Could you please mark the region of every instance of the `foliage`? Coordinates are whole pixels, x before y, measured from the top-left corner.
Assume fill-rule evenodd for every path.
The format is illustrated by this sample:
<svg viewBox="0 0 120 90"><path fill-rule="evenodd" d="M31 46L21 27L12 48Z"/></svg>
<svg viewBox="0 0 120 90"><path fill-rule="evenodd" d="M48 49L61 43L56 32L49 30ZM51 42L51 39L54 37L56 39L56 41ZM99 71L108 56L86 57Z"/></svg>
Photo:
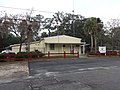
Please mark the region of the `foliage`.
<svg viewBox="0 0 120 90"><path fill-rule="evenodd" d="M8 17L6 13L4 17L4 15L0 17L0 52L3 50L5 42L4 41L8 36L10 32L11 28L10 25L11 27L11 22L10 24L11 21Z"/></svg>
<svg viewBox="0 0 120 90"><path fill-rule="evenodd" d="M12 28L11 32L15 34L15 35L19 37L20 48L19 51L20 53L21 51L22 44L23 42L26 43L28 39L31 41L35 40L37 37L39 33L41 25L41 21L43 18L43 16L41 15L37 15L34 17L29 16L31 15L14 15L13 17L12 15L11 21L12 25L11 28Z"/></svg>
<svg viewBox="0 0 120 90"><path fill-rule="evenodd" d="M84 33L84 28L83 28L85 20L86 20L83 16L79 15L76 15L68 13L58 12L59 13L55 13L52 18L46 18L45 21L48 22L44 24L45 27L43 28L48 29L48 36L47 33L43 32L42 35L42 37L53 36L58 35L62 35L66 34L64 35L74 36L80 38L84 39L83 40L83 41L87 41L89 44L89 40L88 37L90 36L86 36Z"/></svg>
<svg viewBox="0 0 120 90"><path fill-rule="evenodd" d="M11 58L15 58L15 53L4 53L0 54L0 59L2 60L3 59L7 59L8 57Z"/></svg>
<svg viewBox="0 0 120 90"><path fill-rule="evenodd" d="M41 52L37 50L36 51L28 52L18 52L16 58L31 58L29 57L34 58L39 58L45 55Z"/></svg>
<svg viewBox="0 0 120 90"><path fill-rule="evenodd" d="M4 44L5 47L9 47L9 45L16 44L20 43L19 42L19 37L14 36L13 34L9 34L7 38L5 39L4 40L5 43Z"/></svg>
<svg viewBox="0 0 120 90"><path fill-rule="evenodd" d="M120 50L120 20L118 19L111 19L111 20L107 22L106 27L108 28L105 28L107 37L109 38L107 38L108 42L107 40L107 46L109 50Z"/></svg>
<svg viewBox="0 0 120 90"><path fill-rule="evenodd" d="M91 41L91 52L95 51L96 53L97 49L97 43L98 35L100 35L101 30L102 32L103 25L102 21L100 19L95 17L90 17L92 18L89 18L85 21L84 26L85 31L86 35L90 35Z"/></svg>
<svg viewBox="0 0 120 90"><path fill-rule="evenodd" d="M97 46L99 45L101 46L106 45L108 50L120 50L120 20L118 19L113 19L108 22L105 28L103 28L103 23L100 18L93 17L87 18L86 18L81 15L77 15L69 13L59 12L58 12L54 14L53 15L51 18L46 18L42 15L40 14L32 16L29 14L24 15L22 14L13 15L9 15L2 13L3 15L0 16L0 51L2 51L2 49L12 44L19 43L20 43L20 47L21 46L19 51L21 51L22 43L27 43L29 38L31 42L32 41L39 40L42 38L50 36L61 35L67 35L77 37L82 39L82 42L86 41L85 42L88 44L92 43L91 44L91 51L97 51ZM42 34L40 33L43 32ZM30 34L30 38L29 36Z"/></svg>

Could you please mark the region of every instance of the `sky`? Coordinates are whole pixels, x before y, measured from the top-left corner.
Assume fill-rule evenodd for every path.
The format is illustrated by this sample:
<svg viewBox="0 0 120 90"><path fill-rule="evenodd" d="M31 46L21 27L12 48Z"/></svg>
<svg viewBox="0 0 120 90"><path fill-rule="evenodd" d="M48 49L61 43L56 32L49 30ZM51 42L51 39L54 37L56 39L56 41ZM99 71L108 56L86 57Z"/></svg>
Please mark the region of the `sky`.
<svg viewBox="0 0 120 90"><path fill-rule="evenodd" d="M55 12L61 11L62 13L62 11L66 13L72 13L73 8L74 9L74 13L77 14L79 14L86 17L97 17L102 18L100 19L104 22L110 21L108 20L113 19L120 18L120 0L0 0L0 6L11 7L17 8L30 9L42 11ZM19 10L8 9L0 7L0 11L4 11L9 13L12 14L19 13L23 13L27 11ZM54 13L44 13L47 17L51 17ZM39 13L40 14L43 12L32 12L37 14Z"/></svg>

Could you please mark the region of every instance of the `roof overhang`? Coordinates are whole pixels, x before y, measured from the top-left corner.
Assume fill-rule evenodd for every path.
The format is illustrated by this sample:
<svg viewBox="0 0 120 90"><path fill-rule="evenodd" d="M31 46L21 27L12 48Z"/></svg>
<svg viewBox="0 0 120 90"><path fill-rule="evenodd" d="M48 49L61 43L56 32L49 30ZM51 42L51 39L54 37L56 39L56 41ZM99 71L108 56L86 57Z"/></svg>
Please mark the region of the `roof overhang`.
<svg viewBox="0 0 120 90"><path fill-rule="evenodd" d="M64 42L60 43L54 42L50 42L45 44L77 44L81 45L81 43L66 43Z"/></svg>

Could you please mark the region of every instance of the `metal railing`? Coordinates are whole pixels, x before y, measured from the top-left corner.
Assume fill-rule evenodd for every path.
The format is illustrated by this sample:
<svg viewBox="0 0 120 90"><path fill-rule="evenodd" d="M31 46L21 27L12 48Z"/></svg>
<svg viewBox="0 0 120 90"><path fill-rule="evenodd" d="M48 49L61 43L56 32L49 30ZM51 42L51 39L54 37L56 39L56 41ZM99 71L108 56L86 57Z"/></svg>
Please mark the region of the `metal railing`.
<svg viewBox="0 0 120 90"><path fill-rule="evenodd" d="M39 54L34 54L30 53L24 54L11 54L13 53L9 54L5 53L6 54L0 54L0 61L9 61L22 60L30 60L43 59L57 58L79 58L80 57L79 52L75 53L65 53L67 52L61 53L51 53L50 52L46 53L42 54L43 53Z"/></svg>

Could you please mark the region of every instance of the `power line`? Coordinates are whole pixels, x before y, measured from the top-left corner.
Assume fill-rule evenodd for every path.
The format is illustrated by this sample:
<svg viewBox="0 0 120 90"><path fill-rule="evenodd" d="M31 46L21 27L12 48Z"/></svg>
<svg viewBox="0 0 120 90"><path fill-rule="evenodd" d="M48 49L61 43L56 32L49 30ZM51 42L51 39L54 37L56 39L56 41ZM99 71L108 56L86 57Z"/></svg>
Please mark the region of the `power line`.
<svg viewBox="0 0 120 90"><path fill-rule="evenodd" d="M15 9L22 10L26 10L31 11L31 9L27 9L19 8L12 7L0 6L2 8ZM43 11L35 10L33 9L32 11L40 12L47 13L55 13L55 12Z"/></svg>

